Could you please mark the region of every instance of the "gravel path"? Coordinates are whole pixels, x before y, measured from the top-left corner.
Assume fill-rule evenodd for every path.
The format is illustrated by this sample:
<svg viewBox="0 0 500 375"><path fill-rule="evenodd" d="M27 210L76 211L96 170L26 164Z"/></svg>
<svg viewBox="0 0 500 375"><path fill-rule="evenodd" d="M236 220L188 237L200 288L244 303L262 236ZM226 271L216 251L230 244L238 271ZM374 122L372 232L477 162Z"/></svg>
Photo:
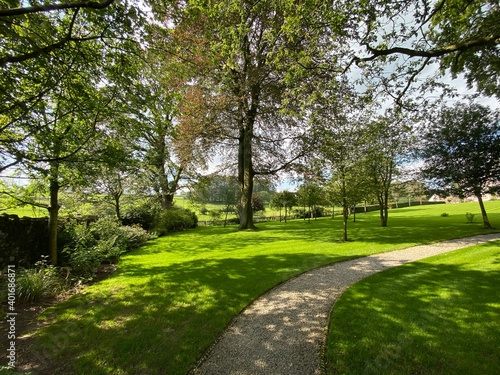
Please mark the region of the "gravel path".
<svg viewBox="0 0 500 375"><path fill-rule="evenodd" d="M232 375L275 375L279 374L294 375L322 374L322 359L330 311L337 298L351 285L368 276L386 269L432 256L481 243L500 239L500 232L479 236L447 241L430 245L424 245L355 259L312 270L279 285L253 302L240 315L236 317L191 374Z"/></svg>

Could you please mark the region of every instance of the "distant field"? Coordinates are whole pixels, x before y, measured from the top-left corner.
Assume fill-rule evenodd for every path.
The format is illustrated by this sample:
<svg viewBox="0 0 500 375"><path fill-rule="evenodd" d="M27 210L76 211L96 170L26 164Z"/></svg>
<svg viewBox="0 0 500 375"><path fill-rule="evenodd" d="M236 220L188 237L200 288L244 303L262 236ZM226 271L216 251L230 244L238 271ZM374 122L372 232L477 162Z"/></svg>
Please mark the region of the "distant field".
<svg viewBox="0 0 500 375"><path fill-rule="evenodd" d="M41 217L48 216L48 212L46 209L42 209L37 207L18 207L20 208L15 208L11 209L3 210L0 211L0 215L3 214L16 215L20 217Z"/></svg>

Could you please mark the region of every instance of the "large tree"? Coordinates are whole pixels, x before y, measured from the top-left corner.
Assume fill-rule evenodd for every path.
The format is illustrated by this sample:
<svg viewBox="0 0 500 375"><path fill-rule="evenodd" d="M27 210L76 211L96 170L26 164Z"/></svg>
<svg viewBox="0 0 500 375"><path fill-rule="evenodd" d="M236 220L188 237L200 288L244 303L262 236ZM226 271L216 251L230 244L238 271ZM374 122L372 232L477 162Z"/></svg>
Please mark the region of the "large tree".
<svg viewBox="0 0 500 375"><path fill-rule="evenodd" d="M436 119L430 123L426 134L423 154L425 158L424 177L432 179L441 186L462 197L474 195L479 203L485 229L492 229L483 202L482 195L487 192L498 187L500 180L500 129L499 112L478 104L472 104L457 103L454 107L443 107Z"/></svg>
<svg viewBox="0 0 500 375"><path fill-rule="evenodd" d="M255 176L274 173L286 167L302 153L301 146L303 131L298 125L300 117L290 114L300 108L301 95L294 97L295 90L311 85L310 74L315 69L310 69L324 56L326 41L331 38L332 30L320 21L324 16L326 9L322 1L307 2L298 7L293 1L221 1L207 2L179 2L179 8L169 9L167 27L175 26L175 31L168 35L172 43L166 48L173 54L196 67L184 113L184 126L204 134L216 140L222 151L227 152L236 165L241 196L240 229L254 229L251 201ZM162 9L153 6L159 15Z"/></svg>

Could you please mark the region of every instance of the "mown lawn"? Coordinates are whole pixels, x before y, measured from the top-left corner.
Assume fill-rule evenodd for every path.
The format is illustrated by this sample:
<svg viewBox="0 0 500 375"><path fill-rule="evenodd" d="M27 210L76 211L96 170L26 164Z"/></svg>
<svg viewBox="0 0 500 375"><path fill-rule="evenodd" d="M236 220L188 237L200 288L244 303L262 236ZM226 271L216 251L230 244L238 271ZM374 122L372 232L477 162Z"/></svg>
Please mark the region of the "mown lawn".
<svg viewBox="0 0 500 375"><path fill-rule="evenodd" d="M480 223L466 224L465 212L479 212L477 204L418 206L391 211L387 228L380 228L377 213L359 214L356 223L349 222L351 242L340 242L342 226L340 218L333 220L326 218L308 223L301 220L284 223L261 223L257 232L237 232L235 228L207 227L170 235L151 242L142 248L123 257L116 273L110 278L87 288L84 293L47 310L41 318L50 324L34 333L36 341L32 354L42 367L49 368L52 374L186 374L203 354L235 315L257 297L280 282L309 269L330 263L374 253L402 248L418 244L471 235L485 232ZM490 202L487 207L492 224L500 226L500 202ZM443 212L449 213L449 217L440 217Z"/></svg>
<svg viewBox="0 0 500 375"><path fill-rule="evenodd" d="M328 374L460 374L476 375L500 374L500 300L499 296L500 276L500 242L494 242L448 253L385 271L363 280L353 286L342 295L332 311L327 354Z"/></svg>

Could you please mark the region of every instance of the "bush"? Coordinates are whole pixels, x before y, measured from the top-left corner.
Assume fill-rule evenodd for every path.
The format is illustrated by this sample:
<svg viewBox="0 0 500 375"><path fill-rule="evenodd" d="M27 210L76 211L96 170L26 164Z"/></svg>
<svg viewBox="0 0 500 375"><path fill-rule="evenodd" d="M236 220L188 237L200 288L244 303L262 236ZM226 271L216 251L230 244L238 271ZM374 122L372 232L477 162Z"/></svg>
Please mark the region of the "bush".
<svg viewBox="0 0 500 375"><path fill-rule="evenodd" d="M155 225L160 209L158 205L152 202L146 202L138 205L132 206L126 209L123 214L122 220L122 224L126 226L138 225L146 230L152 230Z"/></svg>
<svg viewBox="0 0 500 375"><path fill-rule="evenodd" d="M164 235L169 232L178 231L196 227L198 222L198 219L195 213L185 209L171 209L161 213L159 217L155 227L155 231L160 235Z"/></svg>
<svg viewBox="0 0 500 375"><path fill-rule="evenodd" d="M118 220L111 218L101 218L95 222L87 225L74 222L66 228L66 237L72 238L70 242L63 250L67 258L67 262L73 273L80 277L91 278L95 275L99 267L103 262L116 263L122 254L139 247L154 236L150 234L138 225L132 226L121 226Z"/></svg>
<svg viewBox="0 0 500 375"><path fill-rule="evenodd" d="M473 214L468 212L465 214L467 223L473 223L475 220L475 214Z"/></svg>
<svg viewBox="0 0 500 375"><path fill-rule="evenodd" d="M41 299L55 296L62 288L62 283L55 267L47 265L47 260L43 259L35 264L35 268L22 270L16 280L16 292L20 301L26 301L33 302Z"/></svg>
<svg viewBox="0 0 500 375"><path fill-rule="evenodd" d="M439 216L444 217L449 217L449 214L447 213L443 213Z"/></svg>

